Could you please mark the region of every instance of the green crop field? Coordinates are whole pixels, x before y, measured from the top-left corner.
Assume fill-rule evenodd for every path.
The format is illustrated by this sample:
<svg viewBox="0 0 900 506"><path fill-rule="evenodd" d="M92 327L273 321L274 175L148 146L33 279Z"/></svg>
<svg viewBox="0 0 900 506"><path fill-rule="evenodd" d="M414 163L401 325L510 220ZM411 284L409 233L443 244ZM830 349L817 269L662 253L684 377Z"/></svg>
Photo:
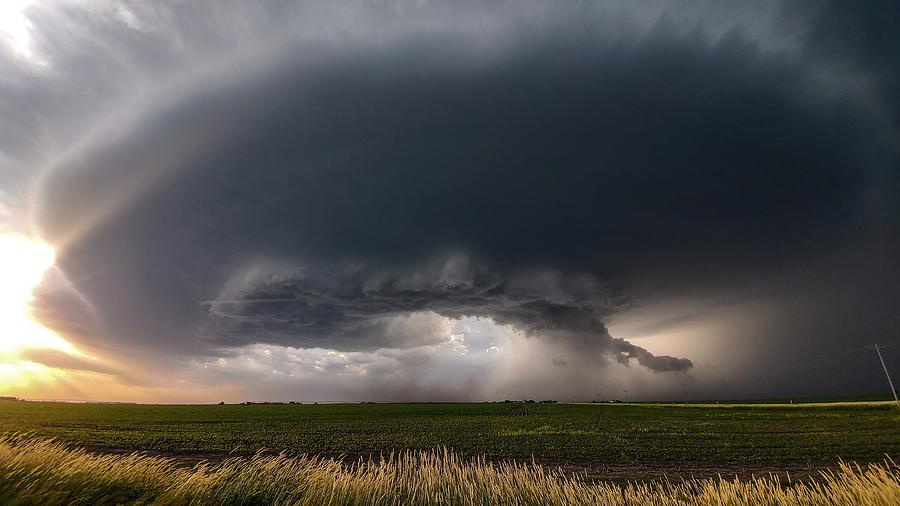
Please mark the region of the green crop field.
<svg viewBox="0 0 900 506"><path fill-rule="evenodd" d="M362 456L404 450L428 450L445 447L465 456L529 459L554 462L632 463L639 462L683 462L767 464L833 463L837 460L874 461L900 456L900 412L888 403L821 404L788 406L746 405L710 406L491 403L471 404L207 405L197 406L84 404L5 402L0 403L0 433L30 433L33 437L50 438L94 450L135 450L161 454L215 457L229 453L247 455L262 449L308 454Z"/></svg>
<svg viewBox="0 0 900 506"><path fill-rule="evenodd" d="M0 401L0 503L53 505L84 504L441 504L482 505L609 504L750 505L853 504L894 505L900 497L900 411L890 403L844 403L789 405L664 405L490 403L475 404L163 405L71 404Z"/></svg>

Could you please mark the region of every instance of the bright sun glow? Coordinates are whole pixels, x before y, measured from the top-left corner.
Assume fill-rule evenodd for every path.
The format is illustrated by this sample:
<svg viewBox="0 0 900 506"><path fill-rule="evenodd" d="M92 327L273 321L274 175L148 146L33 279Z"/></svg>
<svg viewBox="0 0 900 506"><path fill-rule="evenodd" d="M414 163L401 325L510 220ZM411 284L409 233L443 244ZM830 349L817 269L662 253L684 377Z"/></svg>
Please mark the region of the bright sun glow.
<svg viewBox="0 0 900 506"><path fill-rule="evenodd" d="M21 354L28 349L51 349L75 355L81 355L72 345L45 327L34 321L30 313L34 290L41 281L45 273L54 263L54 252L48 245L21 236L9 235L0 235L0 388L9 389L25 388L36 379L48 379L61 373L27 360Z"/></svg>
<svg viewBox="0 0 900 506"><path fill-rule="evenodd" d="M0 3L0 37L5 38L17 54L26 58L31 58L32 54L30 44L31 40L29 32L29 23L24 13L25 8L31 3L31 0L2 0Z"/></svg>

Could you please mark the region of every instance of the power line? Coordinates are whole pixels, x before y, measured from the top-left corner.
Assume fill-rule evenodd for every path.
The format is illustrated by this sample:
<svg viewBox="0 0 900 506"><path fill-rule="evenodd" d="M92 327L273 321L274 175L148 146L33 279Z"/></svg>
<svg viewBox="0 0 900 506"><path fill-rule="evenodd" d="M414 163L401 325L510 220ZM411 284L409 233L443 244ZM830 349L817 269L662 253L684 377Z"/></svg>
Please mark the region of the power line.
<svg viewBox="0 0 900 506"><path fill-rule="evenodd" d="M774 371L771 367L764 371L760 371L746 375L750 377L764 376L768 377L792 374L806 370L840 358L846 358L856 354L862 354L868 352L872 349L872 345L864 345L857 347L848 349L819 357L814 359L792 364L785 367L776 367ZM879 345L880 350L900 345L900 341L893 341L883 345Z"/></svg>
<svg viewBox="0 0 900 506"><path fill-rule="evenodd" d="M792 374L801 371L807 370L812 367L820 365L834 360L838 358L844 358L856 354L861 354L869 350L870 346L867 345L831 354L822 356L811 360L790 364L789 366L779 367L774 371L770 367L764 371L760 371L750 374L750 376L765 376L770 377L780 374Z"/></svg>
<svg viewBox="0 0 900 506"><path fill-rule="evenodd" d="M899 400L891 378L880 351L879 346L875 343L874 348L883 367L886 377L892 393L894 397L895 401L900 408L900 400Z"/></svg>

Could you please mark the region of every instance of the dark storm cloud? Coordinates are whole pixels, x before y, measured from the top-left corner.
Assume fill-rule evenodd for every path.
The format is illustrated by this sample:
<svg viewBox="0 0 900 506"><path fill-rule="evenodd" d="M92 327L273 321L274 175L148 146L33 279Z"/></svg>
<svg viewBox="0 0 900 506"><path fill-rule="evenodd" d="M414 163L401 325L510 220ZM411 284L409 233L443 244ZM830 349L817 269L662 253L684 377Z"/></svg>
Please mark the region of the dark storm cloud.
<svg viewBox="0 0 900 506"><path fill-rule="evenodd" d="M229 286L216 300L210 301L212 322L208 331L210 338L218 344L237 346L261 342L286 346L354 351L412 347L439 343L443 337L427 327L408 320L410 314L431 313L450 318L485 317L501 325L509 325L531 336L553 337L589 352L611 356L626 366L633 357L640 365L655 371L684 371L692 366L691 360L656 356L623 340L611 338L601 319L616 308L617 296L607 287L586 276L571 277L551 272L510 275L474 265L464 258L454 257L421 269L409 265L395 272L355 268L334 269L323 266L308 267L300 274L256 273L252 276L240 276L241 286Z"/></svg>
<svg viewBox="0 0 900 506"><path fill-rule="evenodd" d="M893 2L882 2L875 0L867 0L856 2L831 1L811 3L818 6L812 27L804 45L804 51L811 57L833 66L842 67L866 74L872 78L871 85L891 109L895 128L900 125L900 40L897 36L897 29L900 24L900 5ZM803 9L804 3L794 6L787 9Z"/></svg>
<svg viewBox="0 0 900 506"><path fill-rule="evenodd" d="M895 159L895 137L878 112L879 99L836 84L824 35L834 30L827 6L780 14L800 48L772 49L773 40L745 30L761 22L716 2L677 4L669 14L627 15L627 7L544 10L539 4L410 8L418 29L398 30L385 10L362 9L396 32L310 39L296 33L215 63L178 81L157 86L54 163L45 174L33 212L41 233L58 247L58 262L78 296L44 298L38 314L84 344L201 355L219 347L259 343L352 350L413 347L434 342L425 321L403 322L403 315L429 312L448 317L485 316L499 323L657 371L689 369L690 360L659 356L609 334L603 322L623 304L604 280L617 284L638 303L640 294L628 282L652 272L660 284L673 284L671 273L716 272L703 282L714 289L792 268L865 237L873 183L885 184L884 167ZM162 69L180 58L170 48L135 42ZM864 40L841 59L865 68L874 43ZM457 280L442 271L452 251L471 261ZM878 217L896 207L896 192L884 192ZM557 272L560 280L537 285L524 281ZM193 35L206 50L222 37Z"/></svg>
<svg viewBox="0 0 900 506"><path fill-rule="evenodd" d="M701 32L673 33L663 22L641 41L611 41L570 19L566 28L521 36L486 62L480 51L450 36L421 36L380 47L287 47L269 63L245 62L250 74L228 70L208 76L180 96L158 98L172 103L100 138L58 165L44 188L38 220L47 237L60 237L89 225L84 234L62 252L60 263L69 272L99 272L78 289L108 314L106 324L118 339L155 346L166 340L184 342L184 333L202 321L205 311L196 301L227 280L228 267L261 255L286 261L335 257L410 263L451 248L473 253L500 267L544 264L573 271L617 271L651 250L656 255L693 255L702 260L740 249L751 257L806 249L841 231L865 181L860 166L868 127L845 102L816 95L815 83L799 63L762 53L736 30L716 41L707 41ZM567 308L531 306L508 318L528 326ZM123 284L141 294L139 301L119 296Z"/></svg>

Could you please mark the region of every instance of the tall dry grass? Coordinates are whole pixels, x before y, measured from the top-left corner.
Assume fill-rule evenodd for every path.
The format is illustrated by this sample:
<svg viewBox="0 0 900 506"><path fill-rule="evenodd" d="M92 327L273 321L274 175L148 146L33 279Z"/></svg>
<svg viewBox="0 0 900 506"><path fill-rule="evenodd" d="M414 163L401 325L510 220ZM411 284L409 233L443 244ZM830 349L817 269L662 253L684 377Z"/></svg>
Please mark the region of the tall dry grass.
<svg viewBox="0 0 900 506"><path fill-rule="evenodd" d="M258 456L251 458L231 458L217 463L201 463L189 469L168 459L141 455L96 455L49 440L34 440L19 436L0 437L0 504L66 505L71 504L156 504L171 505L194 504L406 505L429 504L464 505L760 505L900 505L900 467L891 461L865 469L843 464L838 472L824 474L822 481L784 484L772 476L745 481L724 479L631 483L623 486L603 483L589 483L537 465L505 463L493 466L479 460L464 460L445 450L431 453L404 453L379 461L360 461L351 465L315 457Z"/></svg>

